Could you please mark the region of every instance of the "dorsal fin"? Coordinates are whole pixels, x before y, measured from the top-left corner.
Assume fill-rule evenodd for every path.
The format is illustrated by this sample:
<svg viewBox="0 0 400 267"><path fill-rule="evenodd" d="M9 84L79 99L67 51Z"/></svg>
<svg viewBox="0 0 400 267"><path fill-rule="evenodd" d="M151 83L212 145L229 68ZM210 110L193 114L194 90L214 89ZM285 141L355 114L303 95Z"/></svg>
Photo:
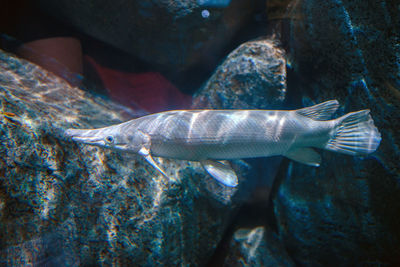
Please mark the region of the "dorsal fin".
<svg viewBox="0 0 400 267"><path fill-rule="evenodd" d="M330 119L335 112L339 106L339 104L337 100L331 100L313 106L300 109L296 110L296 113L310 118L316 120L326 120Z"/></svg>

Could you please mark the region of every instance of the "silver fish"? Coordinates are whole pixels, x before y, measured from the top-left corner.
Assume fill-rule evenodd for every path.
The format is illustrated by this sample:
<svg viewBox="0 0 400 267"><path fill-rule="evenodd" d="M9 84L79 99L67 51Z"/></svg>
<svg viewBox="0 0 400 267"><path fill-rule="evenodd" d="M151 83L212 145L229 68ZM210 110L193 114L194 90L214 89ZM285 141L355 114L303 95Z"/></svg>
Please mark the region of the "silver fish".
<svg viewBox="0 0 400 267"><path fill-rule="evenodd" d="M373 122L368 109L350 113L336 119L329 120L338 107L338 101L332 100L313 106L292 111L274 110L193 110L169 111L145 116L119 124L97 129L69 129L64 133L77 142L141 154L153 167L167 177L163 169L153 160L152 156L194 161L199 161L210 175L227 186L235 187L238 182L236 173L231 167L220 160L262 157L282 155L298 162L313 166L319 166L322 158L313 148L325 149L351 155L364 155L374 152L379 145L381 138L380 134Z"/></svg>

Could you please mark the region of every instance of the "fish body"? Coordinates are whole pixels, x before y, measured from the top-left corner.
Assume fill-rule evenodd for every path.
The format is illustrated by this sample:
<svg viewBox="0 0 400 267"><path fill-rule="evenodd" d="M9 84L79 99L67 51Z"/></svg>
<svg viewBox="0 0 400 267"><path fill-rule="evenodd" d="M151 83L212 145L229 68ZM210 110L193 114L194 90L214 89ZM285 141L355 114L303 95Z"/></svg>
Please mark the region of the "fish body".
<svg viewBox="0 0 400 267"><path fill-rule="evenodd" d="M237 183L237 176L231 167L218 161L223 160L283 155L299 162L314 166L319 166L321 159L319 154L311 148L321 148L352 155L365 154L371 153L376 150L381 140L380 135L373 122L368 109L347 114L335 120L328 120L339 106L337 100L332 100L310 107L291 111L275 110L187 110L169 111L145 116L112 126L96 129L67 129L66 135L71 136L73 140L88 144L113 148L142 155L158 170L165 175L164 171L154 162L152 156L195 161L200 161L208 173L226 185L234 187Z"/></svg>
<svg viewBox="0 0 400 267"><path fill-rule="evenodd" d="M125 126L121 126L121 131L128 132L138 130L151 138L151 151L154 156L196 161L200 161L210 159L221 160L272 156L277 155L283 155L297 144L305 144L310 147L314 142L317 147L320 142L316 140L323 138L327 139L332 122L320 121L316 122L308 118L301 118L297 113L286 111L240 110L192 110L188 111L172 111L148 116L132 121Z"/></svg>

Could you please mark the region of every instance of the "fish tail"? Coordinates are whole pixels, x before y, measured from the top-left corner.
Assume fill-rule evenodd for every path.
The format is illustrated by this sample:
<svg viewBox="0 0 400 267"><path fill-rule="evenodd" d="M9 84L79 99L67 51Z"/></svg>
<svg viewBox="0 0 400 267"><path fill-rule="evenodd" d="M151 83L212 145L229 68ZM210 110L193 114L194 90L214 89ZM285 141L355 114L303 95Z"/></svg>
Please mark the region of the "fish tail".
<svg viewBox="0 0 400 267"><path fill-rule="evenodd" d="M360 155L372 153L378 148L381 140L381 135L375 126L373 120L370 115L370 110L360 110L362 111L352 112L347 114L335 120L335 126L331 138L326 145L325 148L333 151L351 155Z"/></svg>

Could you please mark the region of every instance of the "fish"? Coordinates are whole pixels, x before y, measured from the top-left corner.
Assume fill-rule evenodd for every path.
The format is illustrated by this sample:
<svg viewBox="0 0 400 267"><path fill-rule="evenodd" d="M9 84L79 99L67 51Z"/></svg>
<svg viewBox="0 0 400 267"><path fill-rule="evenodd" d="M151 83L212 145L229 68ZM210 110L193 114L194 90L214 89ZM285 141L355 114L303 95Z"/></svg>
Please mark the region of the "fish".
<svg viewBox="0 0 400 267"><path fill-rule="evenodd" d="M318 167L321 162L321 156L315 149L322 149L350 155L367 155L377 150L381 140L381 135L375 125L368 109L352 112L335 119L330 119L339 106L338 100L330 100L316 105L295 110L213 110L209 109L197 110L176 110L147 115L123 123L95 129L67 129L64 134L74 141L90 145L99 146L141 155L158 171L167 178L166 172L155 161L152 157L159 157L200 162L208 174L226 186L233 187L238 186L238 178L236 173L226 160L276 156L280 155L307 165Z"/></svg>

